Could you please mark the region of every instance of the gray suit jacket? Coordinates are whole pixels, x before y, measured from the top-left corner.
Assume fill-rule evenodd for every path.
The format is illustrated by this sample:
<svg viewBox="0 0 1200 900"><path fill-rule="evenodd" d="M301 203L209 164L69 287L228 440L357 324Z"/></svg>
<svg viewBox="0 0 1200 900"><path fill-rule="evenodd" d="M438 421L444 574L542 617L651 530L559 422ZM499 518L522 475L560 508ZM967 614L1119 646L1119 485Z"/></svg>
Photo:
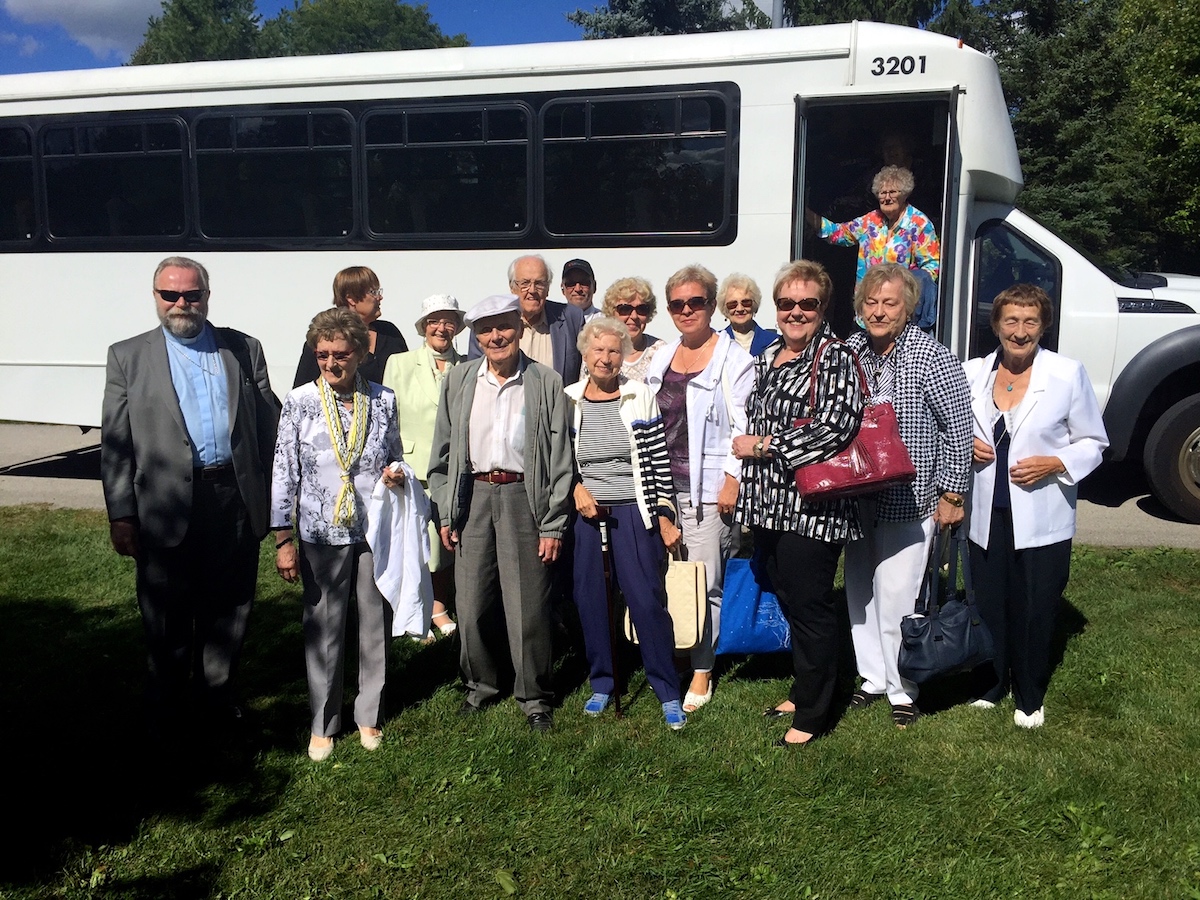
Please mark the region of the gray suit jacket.
<svg viewBox="0 0 1200 900"><path fill-rule="evenodd" d="M109 347L102 417L101 452L101 475L109 519L137 518L141 542L150 547L175 547L184 539L190 520L193 484L193 451L173 385L162 328L152 330ZM270 476L280 405L270 387L265 359L259 341L233 329L215 328L216 340L227 372L233 463L237 481L254 533L260 537L268 531Z"/></svg>
<svg viewBox="0 0 1200 900"><path fill-rule="evenodd" d="M579 379L582 366L582 357L577 345L579 334L585 323L583 312L573 305L548 300L543 310L549 328L553 357L553 368L559 375L565 386L574 383ZM467 359L474 359L482 356L482 351L473 333L469 340Z"/></svg>
<svg viewBox="0 0 1200 900"><path fill-rule="evenodd" d="M528 500L541 537L562 538L568 523L568 507L573 485L573 455L567 399L560 378L547 368L523 356L527 366L524 377L525 429L524 471ZM471 462L469 458L469 425L479 371L485 360L475 359L456 366L444 377L435 426L428 476L431 496L440 525L460 528L469 510L473 483Z"/></svg>

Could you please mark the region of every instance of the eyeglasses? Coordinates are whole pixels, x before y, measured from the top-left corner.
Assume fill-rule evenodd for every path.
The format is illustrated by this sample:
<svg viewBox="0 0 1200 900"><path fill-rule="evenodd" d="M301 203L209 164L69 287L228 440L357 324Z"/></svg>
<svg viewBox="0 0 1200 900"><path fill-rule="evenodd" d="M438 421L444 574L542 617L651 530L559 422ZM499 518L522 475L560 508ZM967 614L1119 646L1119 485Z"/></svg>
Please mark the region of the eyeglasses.
<svg viewBox="0 0 1200 900"><path fill-rule="evenodd" d="M155 289L155 292L161 297L163 301L169 304L176 304L182 298L187 304L196 304L206 300L210 292L206 290L201 290L175 291L171 290Z"/></svg>
<svg viewBox="0 0 1200 900"><path fill-rule="evenodd" d="M775 298L774 303L778 311L788 312L799 306L802 311L811 312L818 310L822 304L819 298L802 298L798 300L790 298Z"/></svg>
<svg viewBox="0 0 1200 900"><path fill-rule="evenodd" d="M527 292L535 289L539 292L544 292L548 290L549 286L549 282L544 280L538 280L525 279L513 282L512 286L518 290L523 292Z"/></svg>
<svg viewBox="0 0 1200 900"><path fill-rule="evenodd" d="M564 278L562 284L564 288L571 288L577 286L591 287L591 280L585 278L576 278L572 279Z"/></svg>
<svg viewBox="0 0 1200 900"><path fill-rule="evenodd" d="M877 197L882 198L889 197L893 197L900 196L901 192L898 190L891 189L887 190L882 190L878 192Z"/></svg>
<svg viewBox="0 0 1200 900"><path fill-rule="evenodd" d="M364 296L364 299L369 298L382 299L383 294L380 288L376 288L367 291Z"/></svg>
<svg viewBox="0 0 1200 900"><path fill-rule="evenodd" d="M690 311L697 312L705 309L710 305L707 297L697 296L686 299L688 300L678 299L670 300L667 304L669 312L676 315L680 314L684 311L685 305Z"/></svg>
<svg viewBox="0 0 1200 900"><path fill-rule="evenodd" d="M615 313L619 316L624 317L635 313L640 316L648 318L652 313L652 307L641 302L640 304L617 304L614 308Z"/></svg>
<svg viewBox="0 0 1200 900"><path fill-rule="evenodd" d="M327 361L331 359L340 364L345 364L354 356L354 352L341 352L315 351L315 356L318 361L323 362Z"/></svg>
<svg viewBox="0 0 1200 900"><path fill-rule="evenodd" d="M726 307L729 309L736 309L742 307L753 309L754 303L753 298L749 297L745 297L737 300L726 300Z"/></svg>

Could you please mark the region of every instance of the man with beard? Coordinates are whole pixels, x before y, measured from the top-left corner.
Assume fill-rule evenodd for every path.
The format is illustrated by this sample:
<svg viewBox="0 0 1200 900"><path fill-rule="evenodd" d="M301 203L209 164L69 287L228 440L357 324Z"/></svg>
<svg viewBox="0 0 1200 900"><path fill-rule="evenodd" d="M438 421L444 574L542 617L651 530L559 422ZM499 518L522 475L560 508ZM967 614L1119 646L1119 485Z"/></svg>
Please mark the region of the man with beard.
<svg viewBox="0 0 1200 900"><path fill-rule="evenodd" d="M157 730L178 724L190 688L212 728L240 719L230 682L242 645L256 584L259 543L268 530L269 479L280 406L270 387L265 359L258 340L231 329L208 325L209 278L203 265L182 256L162 260L152 281L160 327L109 348L102 418L101 473L114 550L136 561L137 591L148 646L150 714Z"/></svg>

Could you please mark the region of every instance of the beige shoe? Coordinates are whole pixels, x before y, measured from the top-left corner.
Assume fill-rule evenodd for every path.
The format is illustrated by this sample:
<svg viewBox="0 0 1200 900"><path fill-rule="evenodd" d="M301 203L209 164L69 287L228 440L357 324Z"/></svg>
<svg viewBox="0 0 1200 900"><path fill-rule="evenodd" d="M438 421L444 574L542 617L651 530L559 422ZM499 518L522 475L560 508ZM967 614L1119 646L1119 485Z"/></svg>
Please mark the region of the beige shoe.
<svg viewBox="0 0 1200 900"><path fill-rule="evenodd" d="M313 735L308 748L308 755L311 760L315 762L322 762L328 759L332 755L334 743L332 738L323 738ZM323 740L328 740L329 744L318 744L313 742Z"/></svg>
<svg viewBox="0 0 1200 900"><path fill-rule="evenodd" d="M380 729L372 729L360 728L359 731L361 744L365 751L372 752L376 750L381 746L383 734Z"/></svg>
<svg viewBox="0 0 1200 900"><path fill-rule="evenodd" d="M690 714L694 712L706 704L712 699L714 690L714 682L710 678L708 689L705 694L698 694L691 691L686 692L682 707L683 711Z"/></svg>

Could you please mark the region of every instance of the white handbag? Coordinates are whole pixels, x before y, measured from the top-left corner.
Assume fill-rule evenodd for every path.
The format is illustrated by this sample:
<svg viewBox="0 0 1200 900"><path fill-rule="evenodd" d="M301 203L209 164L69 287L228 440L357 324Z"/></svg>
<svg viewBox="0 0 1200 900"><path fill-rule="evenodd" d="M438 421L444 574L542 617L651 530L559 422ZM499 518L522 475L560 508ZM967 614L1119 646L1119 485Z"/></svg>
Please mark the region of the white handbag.
<svg viewBox="0 0 1200 900"><path fill-rule="evenodd" d="M707 613L707 588L705 563L698 561L683 561L673 554L668 564L665 579L668 612L672 621L674 636L674 646L676 650L690 650L699 644L703 635ZM625 610L625 635L632 643L639 643L628 609Z"/></svg>

